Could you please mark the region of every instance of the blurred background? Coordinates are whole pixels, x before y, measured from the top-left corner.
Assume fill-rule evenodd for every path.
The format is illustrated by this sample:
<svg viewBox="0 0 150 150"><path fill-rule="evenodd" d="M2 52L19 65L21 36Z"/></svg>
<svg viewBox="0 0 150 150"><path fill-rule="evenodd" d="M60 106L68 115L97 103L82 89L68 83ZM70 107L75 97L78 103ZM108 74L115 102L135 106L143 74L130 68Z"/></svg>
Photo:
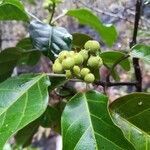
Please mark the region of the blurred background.
<svg viewBox="0 0 150 150"><path fill-rule="evenodd" d="M136 0L65 0L57 6L55 16L56 17L63 14L65 10L84 7L91 9L104 23L109 24L114 24L117 30L119 37L116 43L112 49L115 50L120 50L125 51L129 50L129 44L132 38L133 29L134 25L135 7ZM28 24L22 22L10 21L5 22L0 22L0 49L4 49L8 47L14 47L18 41L23 38L28 36ZM36 134L32 144L36 149L43 150L61 150L61 137L53 131L50 132L50 129L46 129L40 128L38 133ZM138 38L138 43L144 43L150 45L150 0L143 0L142 16L139 27ZM57 20L56 25L64 27L71 33L79 32L81 33L85 33L97 40L99 40L97 33L88 27L80 24L72 18L67 16L64 16ZM49 13L46 7L46 0L23 0L27 10L41 20L47 23L49 18ZM50 72L49 67L50 69L51 64L48 60L41 58L40 62L36 66L32 67L27 66L21 67L16 68L15 70L17 74L29 72ZM143 87L144 91L150 91L150 68L148 63L140 61L142 67L143 81ZM112 100L120 96L130 92L134 91L134 89L130 87L112 87L108 89L109 96ZM120 73L121 81L127 81L132 80L133 76L133 69L127 73L123 72L119 67L118 69ZM108 50L108 47L105 47L102 42L102 50ZM52 95L52 99L57 102L57 96ZM6 150L9 150L9 145L6 145ZM81 89L80 85L78 85L79 90ZM102 90L100 86L98 90ZM13 140L9 142L13 143Z"/></svg>

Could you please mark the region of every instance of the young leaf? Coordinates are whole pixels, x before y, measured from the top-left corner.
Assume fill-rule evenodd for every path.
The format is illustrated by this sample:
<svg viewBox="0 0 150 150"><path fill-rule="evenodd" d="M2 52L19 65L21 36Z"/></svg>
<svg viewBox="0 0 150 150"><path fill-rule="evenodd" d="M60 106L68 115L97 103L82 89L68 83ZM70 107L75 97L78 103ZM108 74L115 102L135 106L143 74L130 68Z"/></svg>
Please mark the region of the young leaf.
<svg viewBox="0 0 150 150"><path fill-rule="evenodd" d="M0 0L0 20L16 20L29 21L28 15L27 14L24 9L24 7L20 1L18 0L4 0L1 2Z"/></svg>
<svg viewBox="0 0 150 150"><path fill-rule="evenodd" d="M115 51L105 51L107 52L102 52L100 55L100 56L103 60L104 65L105 63L109 68L113 68L111 67L120 59L126 56L126 54L121 52ZM130 69L130 62L128 58L124 60L119 63L119 64L125 71L129 71Z"/></svg>
<svg viewBox="0 0 150 150"><path fill-rule="evenodd" d="M21 129L31 122L38 118L45 110L47 106L48 102L48 87L50 84L47 75L43 74L36 75L30 74L25 74L27 75L23 75L16 77L10 78L4 82L0 84L0 136L0 149L3 149L3 147L7 140L15 133L19 130Z"/></svg>
<svg viewBox="0 0 150 150"><path fill-rule="evenodd" d="M150 62L150 46L142 44L138 44L136 45L133 47L132 48L132 49L131 53L130 53L132 57L140 58L140 59Z"/></svg>
<svg viewBox="0 0 150 150"><path fill-rule="evenodd" d="M71 49L72 35L70 35L66 29L61 27L54 27L47 24L41 23L43 22L36 21L32 21L30 24L29 28L29 32L35 48L38 49L50 57L51 60L54 60L57 55L63 50L69 50Z"/></svg>
<svg viewBox="0 0 150 150"><path fill-rule="evenodd" d="M113 120L114 120L122 130L127 139L134 145L136 150L146 150L150 149L150 120L149 122L150 114L150 94L142 93L134 93L129 95L121 97L114 101L110 106L110 108L112 111Z"/></svg>
<svg viewBox="0 0 150 150"><path fill-rule="evenodd" d="M117 32L114 26L109 24L103 24L101 20L94 14L93 14L90 10L86 9L81 8L83 9L79 9L69 10L67 13L67 15L77 18L81 24L89 25L91 27L96 30L101 38L108 46L112 46L117 39Z"/></svg>
<svg viewBox="0 0 150 150"><path fill-rule="evenodd" d="M112 121L107 108L108 100L106 96L95 91L91 91L84 93L80 93L76 95L68 102L62 115L62 119L61 121L62 127L63 145L63 149L66 150L76 149L77 150L83 149L90 150L94 150L103 149L108 150L113 149L118 150L125 149L130 150L134 149L132 145L124 138L123 134L120 129L116 126L114 124Z"/></svg>

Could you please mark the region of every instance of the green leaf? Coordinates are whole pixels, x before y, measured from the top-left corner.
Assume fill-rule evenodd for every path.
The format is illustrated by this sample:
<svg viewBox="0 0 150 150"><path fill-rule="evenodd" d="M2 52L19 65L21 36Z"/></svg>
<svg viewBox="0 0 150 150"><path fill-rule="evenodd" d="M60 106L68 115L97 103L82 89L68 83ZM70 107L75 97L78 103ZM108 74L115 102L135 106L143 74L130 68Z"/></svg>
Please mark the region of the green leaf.
<svg viewBox="0 0 150 150"><path fill-rule="evenodd" d="M29 32L34 46L35 48L40 50L41 51L46 55L52 60L54 60L62 50L70 50L71 48L72 39L72 35L70 35L66 29L61 27L56 27L48 25L38 21L32 21L30 24L29 28Z"/></svg>
<svg viewBox="0 0 150 150"><path fill-rule="evenodd" d="M78 48L83 48L85 44L88 40L92 40L93 39L89 36L85 34L81 33L74 33L72 34L73 38L73 46L80 47Z"/></svg>
<svg viewBox="0 0 150 150"><path fill-rule="evenodd" d="M20 56L20 54L17 50L16 48L9 48L7 49L6 49L1 52L0 53L0 82L8 78L11 74L14 68L15 67Z"/></svg>
<svg viewBox="0 0 150 150"><path fill-rule="evenodd" d="M142 93L134 93L126 96L121 97L114 101L110 106L110 107L112 111L113 118L116 123L119 127L123 130L124 134L129 141L134 145L136 150L146 150L150 149L150 120L149 122L150 114L150 94Z"/></svg>
<svg viewBox="0 0 150 150"><path fill-rule="evenodd" d="M25 38L18 42L19 43L15 46L18 48L19 48L21 55L20 60L19 58L18 66L19 64L24 65L29 65L31 66L36 65L39 60L41 56L41 52L33 47L32 42L30 38Z"/></svg>
<svg viewBox="0 0 150 150"><path fill-rule="evenodd" d="M139 44L135 45L133 48L132 46L132 51L130 53L132 57L140 58L140 59L150 62L150 46L142 44Z"/></svg>
<svg viewBox="0 0 150 150"><path fill-rule="evenodd" d="M112 67L117 61L126 56L126 54L121 52L115 51L105 51L107 52L102 52L100 55L101 59L102 58L104 65L106 65L110 68L112 68ZM119 64L125 71L129 71L130 69L130 62L128 58L124 60L119 63Z"/></svg>
<svg viewBox="0 0 150 150"><path fill-rule="evenodd" d="M27 39L25 39L21 41L17 44L17 47L8 48L0 52L0 82L4 81L6 79L12 74L14 68L18 65L22 64L31 65L35 65L38 61L41 55L41 53L40 52L36 50L31 48L31 43L29 47L29 45L27 45L27 40L25 46L25 40Z"/></svg>
<svg viewBox="0 0 150 150"><path fill-rule="evenodd" d="M47 75L43 74L36 75L30 74L25 74L27 75L23 75L16 77L10 78L4 82L0 84L0 136L0 149L2 149L7 140L15 133L24 127L31 122L38 118L45 110L47 106L49 98L48 93L48 87L50 84Z"/></svg>
<svg viewBox="0 0 150 150"><path fill-rule="evenodd" d="M41 125L45 128L50 128L56 131L56 132L60 132L60 127L61 129L60 125L61 125L60 121L61 123L61 117L62 111L61 109L60 111L58 106L60 105L58 105L54 107L50 106L48 106L44 114L43 113L43 118L41 122Z"/></svg>
<svg viewBox="0 0 150 150"><path fill-rule="evenodd" d="M63 75L58 74L58 76L55 74L51 74L49 75L49 79L51 82L51 86L49 87L49 91L51 91L57 87L58 87L64 84L67 80L66 81L66 76L62 74Z"/></svg>
<svg viewBox="0 0 150 150"><path fill-rule="evenodd" d="M112 121L107 108L108 100L106 96L95 91L90 91L86 93L80 93L76 95L68 102L62 115L62 119L61 121L62 127L63 145L63 149L66 150L74 150L72 149L79 150L83 149L90 150L94 150L103 149L108 150L113 149L118 150L125 149L130 150L134 149L132 145L124 138L123 134L120 129L116 126L114 124Z"/></svg>
<svg viewBox="0 0 150 150"><path fill-rule="evenodd" d="M29 21L28 15L26 13L22 4L19 0L2 0L4 1L0 1L0 20L16 20Z"/></svg>
<svg viewBox="0 0 150 150"><path fill-rule="evenodd" d="M22 147L26 147L30 145L33 139L34 134L38 131L39 125L40 127L41 118L39 118L29 124L19 131L17 133L15 136L15 141L17 145L17 146Z"/></svg>
<svg viewBox="0 0 150 150"><path fill-rule="evenodd" d="M78 9L70 10L67 12L67 15L77 18L81 24L83 24L87 25L96 30L103 41L104 42L109 46L112 46L117 39L117 32L114 26L109 24L106 24L108 25L102 23L102 21L98 18L100 17L98 17L90 11L91 10L80 8L82 9Z"/></svg>

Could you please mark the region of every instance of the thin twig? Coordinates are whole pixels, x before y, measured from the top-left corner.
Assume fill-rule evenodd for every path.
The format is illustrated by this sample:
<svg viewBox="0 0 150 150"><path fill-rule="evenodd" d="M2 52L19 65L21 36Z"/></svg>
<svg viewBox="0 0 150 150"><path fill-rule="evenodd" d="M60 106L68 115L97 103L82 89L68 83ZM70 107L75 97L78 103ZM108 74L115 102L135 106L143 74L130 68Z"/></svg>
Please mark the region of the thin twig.
<svg viewBox="0 0 150 150"><path fill-rule="evenodd" d="M50 77L66 77L66 75L64 74L58 74L50 73L46 73L46 75L48 75Z"/></svg>
<svg viewBox="0 0 150 150"><path fill-rule="evenodd" d="M131 42L130 43L130 48L132 48L137 42L137 35L139 24L141 14L142 4L142 0L137 0L136 5L135 21L134 26L133 37ZM135 74L135 76L137 81L136 90L139 92L143 91L142 90L142 75L139 63L139 59L137 58L133 58L133 63Z"/></svg>
<svg viewBox="0 0 150 150"><path fill-rule="evenodd" d="M49 22L50 26L52 23L51 23L54 16L56 5L54 1L52 5L52 10ZM50 8L49 11L50 13ZM50 7L50 6L49 5L49 7Z"/></svg>
<svg viewBox="0 0 150 150"><path fill-rule="evenodd" d="M100 85L104 87L118 86L136 86L137 82L109 82L99 81L94 83L97 85Z"/></svg>

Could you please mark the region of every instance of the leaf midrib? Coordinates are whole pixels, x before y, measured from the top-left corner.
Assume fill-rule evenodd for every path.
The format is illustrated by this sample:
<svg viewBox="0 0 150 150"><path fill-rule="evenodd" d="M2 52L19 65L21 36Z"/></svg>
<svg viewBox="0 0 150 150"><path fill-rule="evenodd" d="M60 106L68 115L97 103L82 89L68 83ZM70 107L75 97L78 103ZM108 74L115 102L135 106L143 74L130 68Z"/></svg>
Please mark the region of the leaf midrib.
<svg viewBox="0 0 150 150"><path fill-rule="evenodd" d="M42 78L46 75L45 74L39 75L39 78L34 81L33 84L32 84L22 92L21 91L19 95L14 102L5 109L4 109L0 115L0 116L8 110L6 109L8 109L21 97L25 94L26 94L26 92L40 80L42 79L40 78ZM37 77L38 77L38 76L37 75ZM10 88L10 90L11 90L11 89Z"/></svg>
<svg viewBox="0 0 150 150"><path fill-rule="evenodd" d="M128 123L129 125L134 127L136 129L144 134L150 138L150 135L144 131L140 129L140 128L136 126L126 119L119 115L119 116L123 121ZM111 113L115 114L117 113L113 112Z"/></svg>

